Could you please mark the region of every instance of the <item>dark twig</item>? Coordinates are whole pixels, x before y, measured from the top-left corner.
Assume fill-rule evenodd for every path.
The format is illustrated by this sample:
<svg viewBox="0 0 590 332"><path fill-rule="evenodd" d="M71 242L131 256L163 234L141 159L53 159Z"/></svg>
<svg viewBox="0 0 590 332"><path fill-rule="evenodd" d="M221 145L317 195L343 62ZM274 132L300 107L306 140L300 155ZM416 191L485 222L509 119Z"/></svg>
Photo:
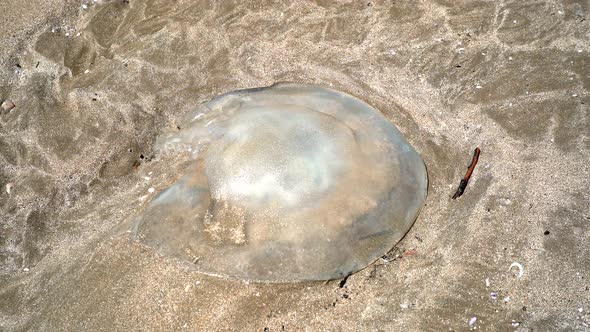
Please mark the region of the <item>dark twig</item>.
<svg viewBox="0 0 590 332"><path fill-rule="evenodd" d="M452 198L453 199L455 199L459 197L463 194L466 187L475 167L478 161L478 160L480 153L480 149L476 147L473 158L464 177L460 182L459 186L456 191Z"/></svg>

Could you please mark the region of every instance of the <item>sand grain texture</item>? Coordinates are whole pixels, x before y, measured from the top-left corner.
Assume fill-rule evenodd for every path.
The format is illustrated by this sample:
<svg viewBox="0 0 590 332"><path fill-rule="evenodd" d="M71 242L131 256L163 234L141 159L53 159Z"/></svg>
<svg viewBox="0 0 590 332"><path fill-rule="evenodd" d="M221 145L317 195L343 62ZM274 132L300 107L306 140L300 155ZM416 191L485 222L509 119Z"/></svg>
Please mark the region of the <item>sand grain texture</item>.
<svg viewBox="0 0 590 332"><path fill-rule="evenodd" d="M78 1L7 1L0 4L5 17L0 26L0 101L13 100L17 107L0 115L0 326L2 330L176 330L321 331L468 330L472 316L479 331L588 330L590 303L590 189L589 103L590 75L588 3L583 1L400 1L342 2L316 1L105 1L82 10ZM429 193L425 207L405 239L383 260L350 277L342 289L337 282L270 285L246 283L203 276L176 261L162 257L116 233L149 199L149 188L163 188L173 182L175 175L166 160L152 153L154 138L164 130L174 130L180 118L197 104L229 90L269 85L281 81L315 83L350 93L382 111L424 158L429 172ZM476 146L481 148L480 162L463 197L450 200ZM525 270L521 279L508 269L513 262L520 262Z"/></svg>

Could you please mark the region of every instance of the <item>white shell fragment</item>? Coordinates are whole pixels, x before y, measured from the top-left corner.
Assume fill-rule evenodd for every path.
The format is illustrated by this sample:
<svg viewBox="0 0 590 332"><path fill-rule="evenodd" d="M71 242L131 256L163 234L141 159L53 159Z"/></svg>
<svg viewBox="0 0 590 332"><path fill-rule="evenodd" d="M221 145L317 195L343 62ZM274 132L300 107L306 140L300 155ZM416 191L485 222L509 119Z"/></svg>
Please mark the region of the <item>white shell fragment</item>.
<svg viewBox="0 0 590 332"><path fill-rule="evenodd" d="M10 195L13 187L14 185L14 183L12 182L5 184L5 189L6 193Z"/></svg>
<svg viewBox="0 0 590 332"><path fill-rule="evenodd" d="M413 148L381 113L352 96L314 85L283 83L266 88L236 91L218 97L202 105L186 116L181 130L158 137L155 148L156 153L185 159L185 167L172 172L179 174L178 181L156 194L138 218L133 232L138 240L165 255L183 260L201 272L253 281L279 282L341 278L363 268L390 250L411 227L426 197L427 177L423 161Z"/></svg>
<svg viewBox="0 0 590 332"><path fill-rule="evenodd" d="M7 100L3 102L2 103L0 106L1 109L6 112L11 110L17 106L12 101L8 100Z"/></svg>
<svg viewBox="0 0 590 332"><path fill-rule="evenodd" d="M513 267L514 267L518 268L519 272L518 270L517 278L521 278L522 277L524 273L524 269L523 265L517 262L513 262L510 266L508 270L511 271Z"/></svg>
<svg viewBox="0 0 590 332"><path fill-rule="evenodd" d="M472 330L475 326L477 319L477 317L471 317L468 322L470 330L471 328Z"/></svg>

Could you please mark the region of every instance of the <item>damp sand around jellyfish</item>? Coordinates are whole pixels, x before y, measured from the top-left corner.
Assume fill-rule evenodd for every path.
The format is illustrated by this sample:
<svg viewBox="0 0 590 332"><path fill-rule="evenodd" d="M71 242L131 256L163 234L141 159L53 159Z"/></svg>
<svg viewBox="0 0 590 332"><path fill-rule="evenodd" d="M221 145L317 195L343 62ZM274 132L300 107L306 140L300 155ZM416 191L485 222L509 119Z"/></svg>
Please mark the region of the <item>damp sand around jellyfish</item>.
<svg viewBox="0 0 590 332"><path fill-rule="evenodd" d="M426 197L427 179L424 163L415 150L379 112L350 95L313 85L282 83L265 88L229 92L201 105L186 117L180 131L162 134L154 148L159 155L180 155L188 166L181 170L175 183L158 193L137 217L132 233L137 240L164 255L190 262L198 261L193 267L201 272L253 281L281 282L340 278L365 267L392 248L411 227Z"/></svg>

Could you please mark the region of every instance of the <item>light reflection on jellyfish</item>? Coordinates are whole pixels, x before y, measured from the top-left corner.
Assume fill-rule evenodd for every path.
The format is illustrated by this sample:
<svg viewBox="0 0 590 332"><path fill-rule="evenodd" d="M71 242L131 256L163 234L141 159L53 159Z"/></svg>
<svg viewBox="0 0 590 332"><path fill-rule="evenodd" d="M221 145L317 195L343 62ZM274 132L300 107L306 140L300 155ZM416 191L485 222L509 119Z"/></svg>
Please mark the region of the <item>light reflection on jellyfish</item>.
<svg viewBox="0 0 590 332"><path fill-rule="evenodd" d="M133 235L141 242L163 254L191 262L199 258L195 268L205 273L256 281L278 282L340 278L365 267L393 247L411 227L426 196L427 178L424 162L393 125L377 111L361 101L349 95L314 85L280 83L267 88L244 90L224 94L204 104L187 116L181 131L162 135L156 142L156 151L167 153L190 150L190 165L174 184L156 195L139 216L133 228Z"/></svg>

